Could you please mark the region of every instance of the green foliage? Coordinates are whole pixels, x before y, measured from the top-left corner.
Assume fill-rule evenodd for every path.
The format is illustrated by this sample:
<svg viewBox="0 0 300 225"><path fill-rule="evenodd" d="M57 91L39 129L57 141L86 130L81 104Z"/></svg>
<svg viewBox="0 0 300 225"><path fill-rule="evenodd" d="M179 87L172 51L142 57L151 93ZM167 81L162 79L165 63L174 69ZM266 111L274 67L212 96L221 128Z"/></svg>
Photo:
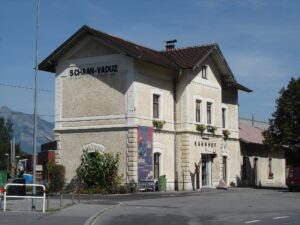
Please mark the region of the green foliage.
<svg viewBox="0 0 300 225"><path fill-rule="evenodd" d="M207 127L205 125L201 124L197 124L196 126L196 130L202 133L206 130Z"/></svg>
<svg viewBox="0 0 300 225"><path fill-rule="evenodd" d="M161 129L165 123L165 121L161 120L153 120L153 126L158 129Z"/></svg>
<svg viewBox="0 0 300 225"><path fill-rule="evenodd" d="M7 165L7 156L4 154L9 153L10 149L10 142L12 138L13 130L13 125L11 121L10 120L6 120L2 117L0 117L0 169L6 169Z"/></svg>
<svg viewBox="0 0 300 225"><path fill-rule="evenodd" d="M287 88L282 88L279 93L279 97L276 101L276 111L272 115L272 117L269 121L270 125L268 129L263 134L265 138L265 144L271 145L274 148L280 148L282 147L288 150L289 152L294 153L300 154L300 78L294 79L293 77L288 84Z"/></svg>
<svg viewBox="0 0 300 225"><path fill-rule="evenodd" d="M77 171L77 176L79 180L85 187L97 189L102 190L102 189L107 192L112 193L116 192L121 178L118 176L119 158L119 154L107 153L101 153L97 152L89 153L86 150L81 157L81 163Z"/></svg>
<svg viewBox="0 0 300 225"><path fill-rule="evenodd" d="M63 188L65 183L65 168L63 165L59 165L52 163L54 162L50 162L47 164L47 168L49 179L49 184L48 188L49 192L53 192L62 191Z"/></svg>
<svg viewBox="0 0 300 225"><path fill-rule="evenodd" d="M224 138L228 138L230 134L230 131L226 129L222 131L222 132L224 136Z"/></svg>

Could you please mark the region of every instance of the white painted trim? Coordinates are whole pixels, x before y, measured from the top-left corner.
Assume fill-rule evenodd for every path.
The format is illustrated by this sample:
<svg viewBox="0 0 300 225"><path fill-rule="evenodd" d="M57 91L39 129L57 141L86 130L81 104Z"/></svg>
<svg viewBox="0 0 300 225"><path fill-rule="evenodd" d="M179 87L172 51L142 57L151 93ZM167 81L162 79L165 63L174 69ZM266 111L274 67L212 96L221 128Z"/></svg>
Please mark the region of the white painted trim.
<svg viewBox="0 0 300 225"><path fill-rule="evenodd" d="M205 100L205 111L204 115L205 119L204 124L214 126L215 124L215 100L213 99L208 98L204 98ZM211 116L211 124L208 124L207 121L207 104L208 102L212 103Z"/></svg>
<svg viewBox="0 0 300 225"><path fill-rule="evenodd" d="M228 129L229 120L228 111L229 109L227 105L223 103L221 105L221 126L219 126L223 129ZM222 112L223 107L225 110L225 128L223 128Z"/></svg>
<svg viewBox="0 0 300 225"><path fill-rule="evenodd" d="M151 121L155 120L151 117L143 116L138 116L136 117L129 117L127 118L132 118L146 120ZM167 123L174 124L174 121L172 120L163 120Z"/></svg>
<svg viewBox="0 0 300 225"><path fill-rule="evenodd" d="M164 104L163 97L163 91L158 89L155 89L151 90L151 108L150 106L151 115L150 115L152 119L156 119L163 120L164 116L163 115L163 102ZM153 118L153 95L155 94L160 96L159 99L159 118Z"/></svg>
<svg viewBox="0 0 300 225"><path fill-rule="evenodd" d="M82 147L81 150L83 151L87 151L89 153L96 152L103 153L105 150L105 146L102 145L94 142L87 144Z"/></svg>
<svg viewBox="0 0 300 225"><path fill-rule="evenodd" d="M62 118L61 121L57 121L60 122L70 122L85 121L89 121L104 120L121 119L126 119L126 115L109 115L105 116L98 116L82 117L76 117L66 118Z"/></svg>
<svg viewBox="0 0 300 225"><path fill-rule="evenodd" d="M113 125L107 125L91 126L80 126L68 127L64 127L53 130L56 131L70 131L87 130L95 130L104 129L108 129L113 128L111 129L118 128L133 128L138 127L134 125L120 124L115 124Z"/></svg>
<svg viewBox="0 0 300 225"><path fill-rule="evenodd" d="M163 174L164 172L164 168L163 170L164 164L164 156L163 152L164 148L164 144L163 146L162 144L158 142L154 142L153 145L153 158L154 160L154 155L155 153L159 153L160 154L159 161L159 176L165 175Z"/></svg>
<svg viewBox="0 0 300 225"><path fill-rule="evenodd" d="M198 95L194 95L194 99L193 97L194 101L193 107L194 117L194 123L199 124L203 124L204 122L204 110L203 103L205 102L203 97ZM200 122L197 122L196 119L196 100L200 100L201 101L200 108Z"/></svg>

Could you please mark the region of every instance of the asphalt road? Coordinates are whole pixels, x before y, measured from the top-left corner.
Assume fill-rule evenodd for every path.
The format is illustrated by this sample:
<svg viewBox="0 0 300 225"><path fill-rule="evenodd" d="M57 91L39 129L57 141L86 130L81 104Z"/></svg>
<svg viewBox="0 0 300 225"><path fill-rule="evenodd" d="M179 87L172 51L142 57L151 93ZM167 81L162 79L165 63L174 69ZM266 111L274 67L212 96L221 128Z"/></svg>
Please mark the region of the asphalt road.
<svg viewBox="0 0 300 225"><path fill-rule="evenodd" d="M142 225L168 225L200 225L251 224L257 224L270 225L268 224L296 225L300 225L300 193L283 191L269 190L239 189L226 191L216 191L205 193L170 194L162 196L145 199L119 201L121 204L99 215L93 223L93 225L125 225L129 224Z"/></svg>
<svg viewBox="0 0 300 225"><path fill-rule="evenodd" d="M224 190L213 190L198 192L145 193L139 193L131 195L91 196L82 196L81 203L65 209L58 212L45 214L33 212L0 212L0 225L58 225L62 224L83 225L128 225L126 224L143 225L178 225L203 225L245 224L278 225L300 225L300 192L292 192L272 190L244 189L238 189Z"/></svg>

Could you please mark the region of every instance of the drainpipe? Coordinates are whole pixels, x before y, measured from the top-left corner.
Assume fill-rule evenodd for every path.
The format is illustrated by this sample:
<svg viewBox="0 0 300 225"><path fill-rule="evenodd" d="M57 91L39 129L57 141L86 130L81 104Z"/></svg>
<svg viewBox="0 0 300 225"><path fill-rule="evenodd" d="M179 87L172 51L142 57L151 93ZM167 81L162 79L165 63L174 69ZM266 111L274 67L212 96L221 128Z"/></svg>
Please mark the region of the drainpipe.
<svg viewBox="0 0 300 225"><path fill-rule="evenodd" d="M174 110L173 108L174 114L174 149L174 177L175 175L174 184L174 188L177 192L178 190L178 179L177 162L177 141L176 124L177 118L176 109L177 91L177 86L176 81L177 83L177 79L176 76L173 80L173 104ZM179 76L181 76L181 68L179 71Z"/></svg>

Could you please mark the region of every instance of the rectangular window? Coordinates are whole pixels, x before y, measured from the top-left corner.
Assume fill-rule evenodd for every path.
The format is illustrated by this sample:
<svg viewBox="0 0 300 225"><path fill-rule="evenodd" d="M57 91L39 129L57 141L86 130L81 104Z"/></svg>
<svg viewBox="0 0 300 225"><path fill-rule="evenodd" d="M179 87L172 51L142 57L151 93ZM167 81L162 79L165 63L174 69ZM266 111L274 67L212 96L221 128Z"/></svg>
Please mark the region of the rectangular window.
<svg viewBox="0 0 300 225"><path fill-rule="evenodd" d="M226 128L226 108L222 108L222 128Z"/></svg>
<svg viewBox="0 0 300 225"><path fill-rule="evenodd" d="M268 171L269 169L268 173L269 171L268 177L269 179L273 179L274 173L273 175L272 168L272 158L269 158L269 163L268 168L269 166Z"/></svg>
<svg viewBox="0 0 300 225"><path fill-rule="evenodd" d="M207 66L206 65L202 65L201 71L202 73L202 77L203 79L207 79Z"/></svg>
<svg viewBox="0 0 300 225"><path fill-rule="evenodd" d="M210 125L212 124L212 103L211 102L207 102L207 124Z"/></svg>
<svg viewBox="0 0 300 225"><path fill-rule="evenodd" d="M159 103L160 95L156 94L153 94L153 118L159 118L159 106L160 108Z"/></svg>
<svg viewBox="0 0 300 225"><path fill-rule="evenodd" d="M195 112L196 114L195 113L196 122L200 122L201 120L201 100L196 100L196 105Z"/></svg>

